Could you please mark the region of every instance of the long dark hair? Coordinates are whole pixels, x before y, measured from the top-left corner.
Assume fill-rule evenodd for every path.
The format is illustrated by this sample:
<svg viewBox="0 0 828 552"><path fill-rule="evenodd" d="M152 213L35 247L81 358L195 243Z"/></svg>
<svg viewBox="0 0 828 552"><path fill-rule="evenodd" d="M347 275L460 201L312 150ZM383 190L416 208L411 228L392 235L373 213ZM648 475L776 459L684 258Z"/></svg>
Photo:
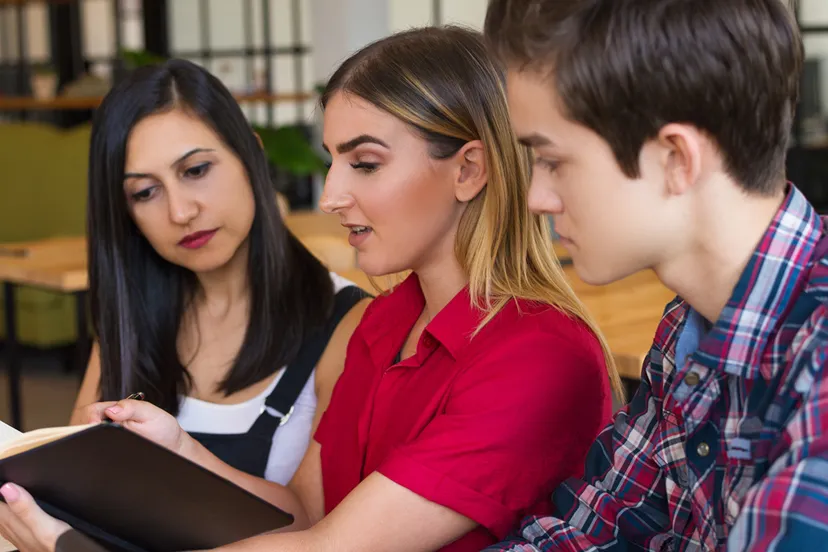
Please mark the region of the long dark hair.
<svg viewBox="0 0 828 552"><path fill-rule="evenodd" d="M176 345L180 321L198 283L193 272L164 260L141 234L130 216L123 187L127 139L136 124L149 115L178 108L189 111L212 129L244 164L255 199L255 216L249 236L248 276L250 293L250 315L244 340L233 366L218 388L227 395L255 384L294 359L304 338L327 319L333 305L333 285L326 268L287 230L279 214L265 156L247 120L229 91L206 70L185 60L170 60L160 65L138 68L112 89L94 115L89 160L88 214L89 270L92 318L100 349L101 369L100 391L102 400L117 400L139 390L145 393L147 400L175 415L179 409L179 394L187 394L192 381L179 358Z"/></svg>

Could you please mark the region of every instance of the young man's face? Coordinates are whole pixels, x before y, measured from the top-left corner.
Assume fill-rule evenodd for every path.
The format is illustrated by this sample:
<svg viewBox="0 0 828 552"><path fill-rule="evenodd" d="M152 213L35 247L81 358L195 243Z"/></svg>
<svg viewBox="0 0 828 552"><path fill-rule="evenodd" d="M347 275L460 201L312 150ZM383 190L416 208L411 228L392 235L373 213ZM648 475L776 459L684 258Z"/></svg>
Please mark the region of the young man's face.
<svg viewBox="0 0 828 552"><path fill-rule="evenodd" d="M590 129L566 119L560 108L552 79L533 72L510 70L507 75L507 93L513 128L521 142L531 147L535 158L529 195L529 207L535 213L552 215L556 231L571 255L579 277L588 283L599 285L617 280L643 269L655 266L670 246L670 237L675 230L671 221L665 220L663 204L667 199L664 187L663 161L661 150L645 145L640 155L641 178L630 179L622 172L607 142Z"/></svg>

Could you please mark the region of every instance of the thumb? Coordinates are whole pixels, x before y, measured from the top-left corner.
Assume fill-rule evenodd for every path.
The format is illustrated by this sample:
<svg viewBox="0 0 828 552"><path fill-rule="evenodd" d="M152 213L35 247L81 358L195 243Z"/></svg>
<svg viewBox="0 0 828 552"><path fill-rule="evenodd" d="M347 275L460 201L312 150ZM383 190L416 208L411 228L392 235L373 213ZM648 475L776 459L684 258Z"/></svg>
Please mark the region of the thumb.
<svg viewBox="0 0 828 552"><path fill-rule="evenodd" d="M67 524L48 515L38 506L31 495L23 488L11 483L7 483L0 488L0 492L14 515L20 519L37 539L51 549L53 549L58 537L70 528Z"/></svg>
<svg viewBox="0 0 828 552"><path fill-rule="evenodd" d="M142 423L150 421L155 418L164 411L147 402L132 400L122 400L112 406L105 409L105 415L114 422L127 422Z"/></svg>
<svg viewBox="0 0 828 552"><path fill-rule="evenodd" d="M108 402L94 403L84 408L83 413L83 423L100 423L108 419L105 413L106 409L117 404L113 401Z"/></svg>

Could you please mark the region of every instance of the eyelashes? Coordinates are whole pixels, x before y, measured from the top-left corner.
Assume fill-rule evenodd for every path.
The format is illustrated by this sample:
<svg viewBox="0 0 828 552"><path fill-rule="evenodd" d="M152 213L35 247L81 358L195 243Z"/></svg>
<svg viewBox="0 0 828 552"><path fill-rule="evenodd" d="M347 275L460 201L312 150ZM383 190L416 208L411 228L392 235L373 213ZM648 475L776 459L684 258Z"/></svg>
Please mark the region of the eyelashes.
<svg viewBox="0 0 828 552"><path fill-rule="evenodd" d="M353 169L367 173L371 173L376 171L379 165L376 163L358 162L356 163L352 163L350 164Z"/></svg>
<svg viewBox="0 0 828 552"><path fill-rule="evenodd" d="M213 162L204 162L189 167L183 170L181 174L184 179L191 180L198 180L204 178L211 170ZM154 184L130 195L131 199L136 202L142 202L147 201L156 196L160 185Z"/></svg>

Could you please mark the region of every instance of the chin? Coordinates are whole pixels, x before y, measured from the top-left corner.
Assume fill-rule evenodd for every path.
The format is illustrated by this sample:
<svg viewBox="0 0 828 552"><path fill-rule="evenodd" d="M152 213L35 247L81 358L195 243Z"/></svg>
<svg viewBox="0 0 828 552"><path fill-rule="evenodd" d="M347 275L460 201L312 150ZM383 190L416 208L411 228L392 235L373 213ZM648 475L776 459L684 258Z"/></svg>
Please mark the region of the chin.
<svg viewBox="0 0 828 552"><path fill-rule="evenodd" d="M578 277L586 284L594 286L601 286L609 284L623 278L613 274L611 270L587 265L586 263L575 261L573 258L573 267Z"/></svg>
<svg viewBox="0 0 828 552"><path fill-rule="evenodd" d="M197 274L206 274L214 272L223 268L228 265L233 256L206 255L206 254L200 257L202 258L189 259L185 262L175 263Z"/></svg>
<svg viewBox="0 0 828 552"><path fill-rule="evenodd" d="M376 258L377 256L357 254L357 263L360 269L367 275L371 277L380 277L394 274L408 270L403 263L398 263L384 259Z"/></svg>
<svg viewBox="0 0 828 552"><path fill-rule="evenodd" d="M587 264L573 259L573 264L575 271L580 279L585 283L594 286L602 286L614 283L624 279L644 269L643 268L621 267L611 261L598 265Z"/></svg>

